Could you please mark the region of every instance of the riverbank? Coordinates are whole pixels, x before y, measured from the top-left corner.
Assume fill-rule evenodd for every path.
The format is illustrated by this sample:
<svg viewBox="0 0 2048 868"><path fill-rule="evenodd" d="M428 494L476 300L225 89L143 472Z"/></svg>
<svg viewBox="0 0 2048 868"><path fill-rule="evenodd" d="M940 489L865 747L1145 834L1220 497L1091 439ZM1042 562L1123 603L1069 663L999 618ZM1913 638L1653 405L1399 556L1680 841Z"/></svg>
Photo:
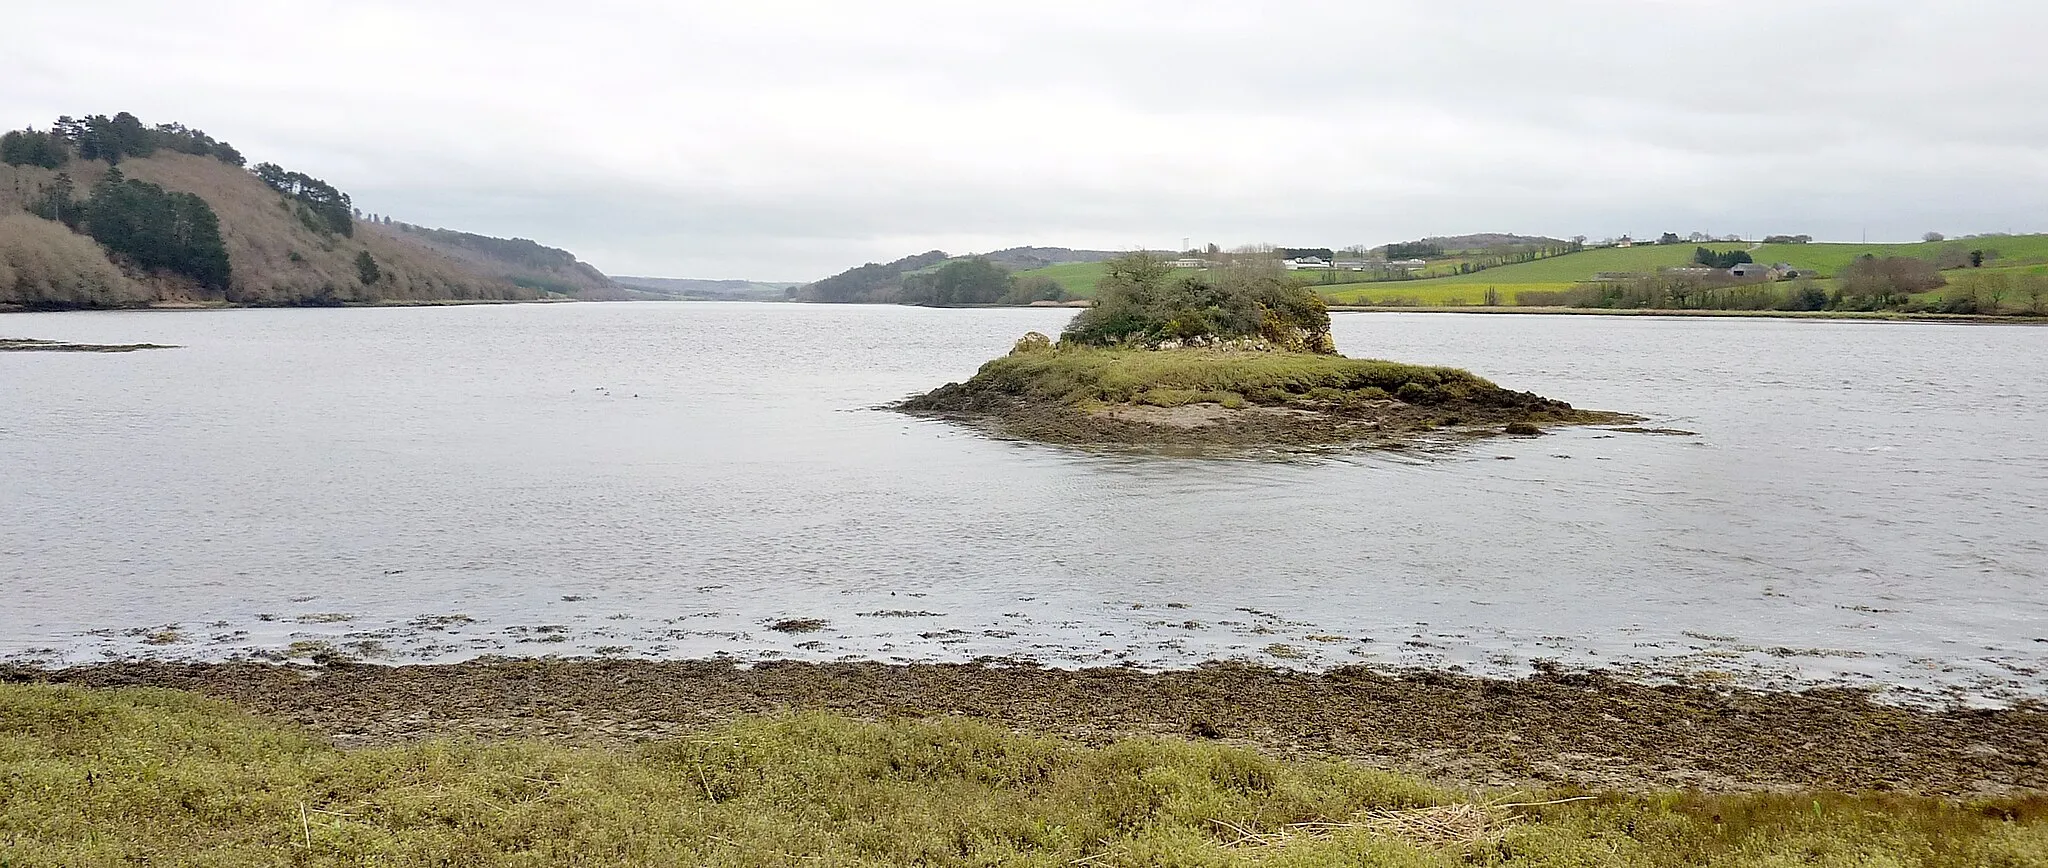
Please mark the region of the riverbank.
<svg viewBox="0 0 2048 868"><path fill-rule="evenodd" d="M2048 790L2048 708L2028 702L2007 709L1912 708L1876 703L1865 692L1837 689L1787 693L1641 683L1597 673L1551 672L1520 680L1490 680L1440 672L1345 668L1319 674L1230 664L1155 673L1119 668L1068 670L962 664L776 663L743 668L717 661L497 659L450 665L296 667L261 664L113 663L54 670L0 669L0 680L96 688L157 687L195 692L300 725L344 747L389 746L442 737L539 739L589 745L618 745L686 735L762 713L823 712L859 719L968 718L1011 730L1099 745L1134 736L1221 742L1282 757L1347 761L1459 787L1651 792L1679 787L1724 793L1813 789L1890 792L1949 797L2011 796Z"/></svg>
<svg viewBox="0 0 2048 868"><path fill-rule="evenodd" d="M2048 324L2048 317L2026 316L1995 316L1971 314L1911 313L1891 311L1782 311L1592 308L1549 306L1388 306L1331 304L1330 312L1366 313L1538 314L1543 315L1684 317L1946 323L1969 324L2015 324L2038 325Z"/></svg>
<svg viewBox="0 0 2048 868"><path fill-rule="evenodd" d="M526 738L439 740L340 750L300 727L181 691L0 685L0 860L12 864L197 863L221 866L294 864L493 865L1285 865L1289 866L1507 864L1523 866L1873 864L1932 866L2033 865L2048 857L2048 800L2032 795L1962 801L1885 794L1508 791L1453 788L1351 764L1276 755L1179 737L1081 741L950 716L865 722L826 713L741 718L649 741L584 743ZM515 681L514 698L548 685ZM616 684L620 672L586 674Z"/></svg>

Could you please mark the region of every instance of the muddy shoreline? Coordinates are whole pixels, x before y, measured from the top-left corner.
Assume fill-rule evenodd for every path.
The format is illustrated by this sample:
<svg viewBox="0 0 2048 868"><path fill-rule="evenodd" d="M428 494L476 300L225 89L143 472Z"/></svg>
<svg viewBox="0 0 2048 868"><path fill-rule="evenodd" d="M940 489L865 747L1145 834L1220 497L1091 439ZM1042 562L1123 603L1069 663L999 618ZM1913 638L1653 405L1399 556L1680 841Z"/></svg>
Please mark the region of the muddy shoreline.
<svg viewBox="0 0 2048 868"><path fill-rule="evenodd" d="M1522 680L1491 680L1444 673L1351 668L1315 673L1223 664L1153 674L1125 668L1065 670L969 664L767 663L745 668L718 661L493 659L446 665L298 667L251 663L110 663L61 669L3 668L0 679L104 687L170 687L227 699L255 712L297 722L343 746L388 744L430 737L525 737L612 744L679 735L749 714L816 710L863 719L964 715L1022 731L1100 742L1132 735L1218 740L1285 756L1337 758L1419 775L1454 785L1489 788L1742 791L1818 789L1980 796L2048 791L2048 706L2030 702L2003 709L1911 708L1877 703L1863 690L1827 689L1782 693L1640 683L1601 673L1547 671Z"/></svg>
<svg viewBox="0 0 2048 868"><path fill-rule="evenodd" d="M176 346L147 343L115 345L91 344L32 339L0 338L0 352L84 352L117 353L156 349L174 349Z"/></svg>

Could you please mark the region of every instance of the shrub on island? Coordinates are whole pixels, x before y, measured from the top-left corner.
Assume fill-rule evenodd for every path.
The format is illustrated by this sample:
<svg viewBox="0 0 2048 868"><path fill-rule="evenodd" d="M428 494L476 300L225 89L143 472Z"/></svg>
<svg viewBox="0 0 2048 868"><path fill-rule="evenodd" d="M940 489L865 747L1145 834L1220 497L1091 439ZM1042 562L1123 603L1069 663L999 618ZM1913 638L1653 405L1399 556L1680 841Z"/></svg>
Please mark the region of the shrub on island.
<svg viewBox="0 0 2048 868"><path fill-rule="evenodd" d="M1106 276L1099 282L1094 305L1076 316L1062 334L1061 343L1097 347L1143 347L1151 350L1196 347L1265 349L1335 355L1328 308L1318 295L1271 264L1241 265L1211 270L1178 271L1154 254L1139 252L1108 261Z"/></svg>

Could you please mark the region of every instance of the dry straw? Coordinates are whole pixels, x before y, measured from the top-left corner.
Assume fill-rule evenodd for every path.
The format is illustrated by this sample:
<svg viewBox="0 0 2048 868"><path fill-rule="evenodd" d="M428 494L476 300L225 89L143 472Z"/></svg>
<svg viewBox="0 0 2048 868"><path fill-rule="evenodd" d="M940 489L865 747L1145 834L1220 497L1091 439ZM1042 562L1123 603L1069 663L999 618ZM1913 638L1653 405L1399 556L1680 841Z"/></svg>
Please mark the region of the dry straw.
<svg viewBox="0 0 2048 868"><path fill-rule="evenodd" d="M1429 847L1448 849L1465 849L1496 844L1524 817L1514 810L1588 800L1593 797L1576 797L1540 802L1497 803L1465 803L1409 809L1386 809L1365 811L1352 822L1308 822L1291 824L1263 833L1219 818L1210 821L1237 836L1225 846L1281 847L1300 839L1322 839L1346 830L1360 830Z"/></svg>

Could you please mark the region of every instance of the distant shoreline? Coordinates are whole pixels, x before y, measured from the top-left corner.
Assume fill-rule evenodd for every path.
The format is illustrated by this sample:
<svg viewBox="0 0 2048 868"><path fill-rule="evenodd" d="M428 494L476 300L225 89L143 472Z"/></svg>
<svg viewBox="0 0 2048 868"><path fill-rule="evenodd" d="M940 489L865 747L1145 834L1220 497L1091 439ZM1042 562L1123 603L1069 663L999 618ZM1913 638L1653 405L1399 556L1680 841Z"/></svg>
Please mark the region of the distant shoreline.
<svg viewBox="0 0 2048 868"><path fill-rule="evenodd" d="M27 307L15 305L0 305L0 314L31 313L122 312L241 310L269 309L278 310L312 310L358 308L427 307L490 305L582 303L612 303L608 302L583 302L577 299L441 299L437 300L396 300L367 303L354 302L332 305L295 305L245 304L225 302L158 302L142 305L103 307Z"/></svg>
<svg viewBox="0 0 2048 868"><path fill-rule="evenodd" d="M1535 306L1414 306L1330 305L1331 313L1448 313L1465 314L1542 315L1729 318L1978 324L2048 325L2048 316L1998 316L1975 314L1908 313L1893 311L1774 311L1678 309L1591 308Z"/></svg>
<svg viewBox="0 0 2048 868"><path fill-rule="evenodd" d="M1976 314L1907 313L1892 311L1776 311L1608 308L1585 308L1542 306L1428 306L1329 305L1331 313L1440 313L1463 314L1721 318L1997 325L2048 325L2048 316L1999 316ZM221 302L159 302L146 305L113 307L37 308L0 304L0 314L26 313L239 310L263 309L300 310L543 304L626 304L652 302L707 303L736 303L917 308L933 310L1080 310L1088 307L1078 301L1054 305L908 305L885 303L675 299L640 299L605 301L560 298L556 299L469 299L401 300L333 305L258 305Z"/></svg>

